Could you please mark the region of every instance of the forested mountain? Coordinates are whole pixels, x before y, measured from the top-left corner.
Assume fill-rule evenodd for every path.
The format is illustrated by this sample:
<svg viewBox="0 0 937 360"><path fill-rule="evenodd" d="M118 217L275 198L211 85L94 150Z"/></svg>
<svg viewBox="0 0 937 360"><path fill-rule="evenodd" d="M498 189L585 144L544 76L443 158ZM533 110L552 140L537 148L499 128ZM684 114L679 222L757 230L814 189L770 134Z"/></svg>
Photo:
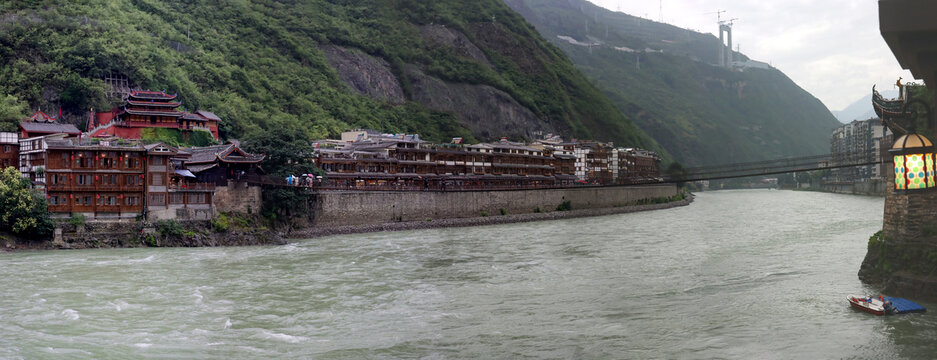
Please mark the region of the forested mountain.
<svg viewBox="0 0 937 360"><path fill-rule="evenodd" d="M563 50L583 73L600 87L616 105L681 162L695 165L716 164L829 153L831 130L839 124L827 108L817 99L799 87L776 68L747 68L739 72L716 66L718 39L710 34L704 34L604 9L583 0L503 0L537 27L541 34ZM749 61L744 55L735 53L738 59Z"/></svg>
<svg viewBox="0 0 937 360"><path fill-rule="evenodd" d="M61 110L65 119L83 126L89 109L107 109L117 103L106 77L127 79L130 87L177 92L185 108L210 110L221 116L223 138L259 138L297 135L299 140L332 136L351 128L372 128L390 132L415 132L438 142L458 135L471 140L489 140L506 136L520 140L547 133L617 142L621 145L660 149L656 142L646 135L573 66L568 58L500 0L371 0L197 0L185 1L139 0L37 1L16 0L0 2L0 118L0 127L8 127L21 116L41 106L48 114Z"/></svg>

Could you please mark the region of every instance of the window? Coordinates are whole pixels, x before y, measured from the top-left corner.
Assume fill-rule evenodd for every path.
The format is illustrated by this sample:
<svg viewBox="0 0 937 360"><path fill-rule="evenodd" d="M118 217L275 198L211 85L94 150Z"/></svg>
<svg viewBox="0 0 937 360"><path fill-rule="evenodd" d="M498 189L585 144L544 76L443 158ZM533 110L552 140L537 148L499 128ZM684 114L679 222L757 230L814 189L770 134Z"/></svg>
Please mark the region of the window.
<svg viewBox="0 0 937 360"><path fill-rule="evenodd" d="M149 205L156 206L157 206L165 205L165 194L151 194L150 197Z"/></svg>
<svg viewBox="0 0 937 360"><path fill-rule="evenodd" d="M164 163L164 158L161 156L153 156L151 159L151 164L154 165L163 165Z"/></svg>
<svg viewBox="0 0 937 360"><path fill-rule="evenodd" d="M184 202L184 193L173 193L171 194L170 203L173 204L183 204Z"/></svg>
<svg viewBox="0 0 937 360"><path fill-rule="evenodd" d="M158 186L164 185L163 184L163 174L157 173L153 173L155 174L151 174L151 185Z"/></svg>
<svg viewBox="0 0 937 360"><path fill-rule="evenodd" d="M192 193L188 194L188 203L191 204L205 204L206 202L206 195L203 193Z"/></svg>
<svg viewBox="0 0 937 360"><path fill-rule="evenodd" d="M139 205L139 197L137 196L129 196L125 197L125 205L126 205L130 206Z"/></svg>
<svg viewBox="0 0 937 360"><path fill-rule="evenodd" d="M91 185L93 184L92 180L91 175L78 175L78 184L81 185Z"/></svg>
<svg viewBox="0 0 937 360"><path fill-rule="evenodd" d="M4 148L4 152L7 153L11 152L12 151L12 147L9 145L5 145Z"/></svg>

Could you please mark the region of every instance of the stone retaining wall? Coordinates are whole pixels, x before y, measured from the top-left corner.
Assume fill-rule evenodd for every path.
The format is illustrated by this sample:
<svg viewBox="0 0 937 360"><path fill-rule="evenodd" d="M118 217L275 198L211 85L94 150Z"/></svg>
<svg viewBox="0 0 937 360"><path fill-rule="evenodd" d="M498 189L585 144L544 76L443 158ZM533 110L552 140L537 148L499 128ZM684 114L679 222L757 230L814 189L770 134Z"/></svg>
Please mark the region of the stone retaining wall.
<svg viewBox="0 0 937 360"><path fill-rule="evenodd" d="M586 188L496 191L428 192L322 192L314 197L312 225L316 227L324 226L361 225L441 219L478 217L486 214L492 216L501 215L502 208L508 214L520 214L554 210L564 201L569 201L573 209L611 208L632 205L641 200L675 196L679 189L674 185L648 185L643 186L594 187Z"/></svg>

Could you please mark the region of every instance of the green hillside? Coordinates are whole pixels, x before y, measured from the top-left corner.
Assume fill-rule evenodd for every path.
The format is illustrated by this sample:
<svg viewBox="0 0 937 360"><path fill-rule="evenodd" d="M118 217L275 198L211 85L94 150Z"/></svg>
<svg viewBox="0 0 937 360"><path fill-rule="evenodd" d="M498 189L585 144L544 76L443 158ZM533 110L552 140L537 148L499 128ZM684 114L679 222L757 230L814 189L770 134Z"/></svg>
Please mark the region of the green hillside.
<svg viewBox="0 0 937 360"><path fill-rule="evenodd" d="M426 106L435 94L418 94L425 103L415 102L416 92L422 91L412 74L427 74L431 80L485 89L486 93L509 94L508 104L518 103L531 112L537 128L553 129L568 137L592 138L660 150L659 145L640 130L572 65L564 53L541 37L533 27L499 0L444 1L390 0L362 1L338 0L228 0L163 1L157 0L41 1L14 0L0 3L0 107L11 111L0 111L0 127L10 126L14 114L30 108L61 109L67 120L83 125L89 108L107 109L117 101L106 96L105 76L126 77L133 87L177 92L187 110L207 109L222 117L222 137L235 138L261 137L271 129L284 129L310 139L333 136L349 128L372 128L392 132L416 132L431 140L441 141L456 136L479 140L499 138L503 133L470 131L464 116L457 111L438 111ZM323 48L330 47L366 54L366 58L385 61L393 75L389 82L402 88L406 101L392 102L354 92L327 59ZM429 41L420 31L432 25L456 30L480 48L490 63L475 60L454 49Z"/></svg>
<svg viewBox="0 0 937 360"><path fill-rule="evenodd" d="M563 50L583 73L592 80L630 117L678 160L687 164L700 165L739 162L828 153L830 131L839 124L827 108L817 99L799 87L777 69L748 68L743 71L735 71L711 65L717 61L717 39L709 34L703 34L601 8L583 0L504 0L513 8L534 24L544 36ZM568 38L575 39L579 44L571 43ZM742 60L749 60L743 55L737 54Z"/></svg>

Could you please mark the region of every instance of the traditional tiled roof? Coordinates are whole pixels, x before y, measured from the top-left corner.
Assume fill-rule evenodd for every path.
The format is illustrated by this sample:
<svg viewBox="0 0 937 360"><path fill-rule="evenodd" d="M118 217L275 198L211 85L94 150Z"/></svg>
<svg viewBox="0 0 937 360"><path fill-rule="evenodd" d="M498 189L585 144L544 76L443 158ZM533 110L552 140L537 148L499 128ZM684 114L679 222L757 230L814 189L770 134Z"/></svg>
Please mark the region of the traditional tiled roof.
<svg viewBox="0 0 937 360"><path fill-rule="evenodd" d="M132 90L129 95L131 98L142 99L167 100L171 100L176 98L177 96L176 94L170 95L162 91Z"/></svg>
<svg viewBox="0 0 937 360"><path fill-rule="evenodd" d="M129 100L126 102L130 105L139 106L144 106L167 107L177 107L182 104L178 102L167 102L145 101L137 101Z"/></svg>
<svg viewBox="0 0 937 360"><path fill-rule="evenodd" d="M212 163L218 161L232 163L259 163L266 157L263 155L252 155L242 150L235 144L229 144L186 149L191 153L191 157L186 162L186 164L203 164Z"/></svg>
<svg viewBox="0 0 937 360"><path fill-rule="evenodd" d="M80 134L80 132L74 125L70 124L28 122L24 121L19 124L20 128L29 133L36 133L49 134L62 133L76 135Z"/></svg>
<svg viewBox="0 0 937 360"><path fill-rule="evenodd" d="M187 169L193 173L198 173L214 168L218 166L218 163L207 163L209 164L193 165L187 165L186 168Z"/></svg>
<svg viewBox="0 0 937 360"><path fill-rule="evenodd" d="M211 112L203 110L197 110L196 113L200 115L206 119L214 121L221 121L220 117L219 117L215 114Z"/></svg>
<svg viewBox="0 0 937 360"><path fill-rule="evenodd" d="M176 111L159 111L151 110L153 111L139 110L126 108L123 110L127 113L135 115L157 116L178 117L182 117L183 113Z"/></svg>
<svg viewBox="0 0 937 360"><path fill-rule="evenodd" d="M186 120L199 121L205 121L207 120L203 117L197 114L191 113L185 113L182 115L182 119Z"/></svg>
<svg viewBox="0 0 937 360"><path fill-rule="evenodd" d="M54 116L51 116L39 110L34 113L24 120L24 122L31 122L50 123L54 123L58 119Z"/></svg>

